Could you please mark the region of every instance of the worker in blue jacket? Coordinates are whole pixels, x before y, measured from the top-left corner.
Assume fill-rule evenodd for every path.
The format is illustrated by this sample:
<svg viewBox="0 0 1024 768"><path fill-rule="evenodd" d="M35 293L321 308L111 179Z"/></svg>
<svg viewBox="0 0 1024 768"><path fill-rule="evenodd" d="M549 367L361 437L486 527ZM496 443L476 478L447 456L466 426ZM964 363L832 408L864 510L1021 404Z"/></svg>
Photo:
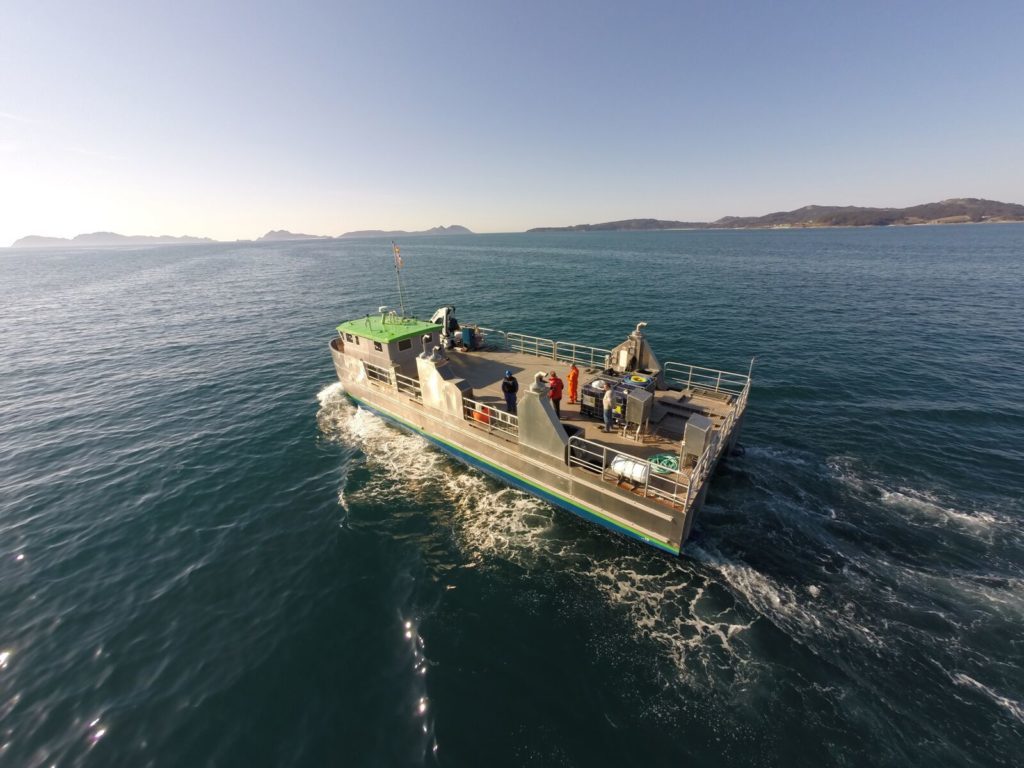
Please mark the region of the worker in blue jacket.
<svg viewBox="0 0 1024 768"><path fill-rule="evenodd" d="M505 398L507 411L511 414L517 414L517 394L519 386L517 380L512 374L511 370L506 370L504 379L502 381L501 388Z"/></svg>

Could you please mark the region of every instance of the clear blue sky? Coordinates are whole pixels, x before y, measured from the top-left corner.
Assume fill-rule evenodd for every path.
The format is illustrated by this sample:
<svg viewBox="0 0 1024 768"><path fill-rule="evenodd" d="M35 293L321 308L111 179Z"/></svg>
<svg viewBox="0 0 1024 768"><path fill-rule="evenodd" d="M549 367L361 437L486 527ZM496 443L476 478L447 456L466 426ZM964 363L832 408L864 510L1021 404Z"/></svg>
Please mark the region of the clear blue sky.
<svg viewBox="0 0 1024 768"><path fill-rule="evenodd" d="M0 245L27 234L69 235L102 229L134 234L193 234L227 239L255 237L274 227L325 235L366 228L416 229L455 222L483 232L637 217L701 220L795 208L808 203L900 206L965 195L1024 203L1024 2L528 2L286 2L7 0L0 4Z"/></svg>

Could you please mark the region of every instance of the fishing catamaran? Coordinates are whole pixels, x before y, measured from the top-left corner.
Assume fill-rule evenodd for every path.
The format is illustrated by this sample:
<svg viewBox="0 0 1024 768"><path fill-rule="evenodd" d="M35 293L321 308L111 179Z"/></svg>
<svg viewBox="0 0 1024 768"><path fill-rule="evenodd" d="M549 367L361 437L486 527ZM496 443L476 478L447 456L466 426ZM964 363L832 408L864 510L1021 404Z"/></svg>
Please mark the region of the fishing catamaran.
<svg viewBox="0 0 1024 768"><path fill-rule="evenodd" d="M606 349L472 324L458 324L453 306L441 307L428 321L406 316L401 281L401 257L397 244L394 251L402 311L381 307L374 313L341 323L329 345L337 376L353 402L422 437L458 459L501 480L600 525L673 554L679 554L705 498L712 474L719 463L735 446L743 423L752 376L677 362L661 363L649 345L641 321L622 343ZM564 372L571 365L578 366L580 387L578 403L562 405L560 417L549 398L548 371ZM514 413L509 410L501 386L507 371L522 380ZM605 431L604 395L611 389L612 430Z"/></svg>

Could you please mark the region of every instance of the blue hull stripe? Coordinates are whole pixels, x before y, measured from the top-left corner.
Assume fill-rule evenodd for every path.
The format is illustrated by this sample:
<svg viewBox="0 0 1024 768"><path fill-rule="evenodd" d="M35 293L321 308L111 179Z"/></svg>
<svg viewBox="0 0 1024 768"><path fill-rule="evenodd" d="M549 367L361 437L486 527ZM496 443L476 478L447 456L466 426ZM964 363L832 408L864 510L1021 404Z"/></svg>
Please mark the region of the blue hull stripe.
<svg viewBox="0 0 1024 768"><path fill-rule="evenodd" d="M572 503L553 494L540 486L531 484L488 463L471 454L444 442L425 431L405 423L401 419L374 407L346 392L347 396L356 403L389 422L405 430L423 437L445 452L472 467L558 507L562 508L618 534L626 536L675 555L679 555L679 550L659 541L637 534L595 514L586 508Z"/></svg>

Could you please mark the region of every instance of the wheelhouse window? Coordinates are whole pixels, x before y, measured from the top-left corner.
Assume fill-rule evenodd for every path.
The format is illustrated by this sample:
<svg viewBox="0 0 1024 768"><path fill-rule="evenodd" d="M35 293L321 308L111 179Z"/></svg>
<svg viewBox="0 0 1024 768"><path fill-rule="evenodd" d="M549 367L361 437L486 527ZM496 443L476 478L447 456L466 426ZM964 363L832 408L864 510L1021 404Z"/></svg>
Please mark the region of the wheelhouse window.
<svg viewBox="0 0 1024 768"><path fill-rule="evenodd" d="M374 341L374 349L379 352L383 351L383 347L381 342Z"/></svg>
<svg viewBox="0 0 1024 768"><path fill-rule="evenodd" d="M353 337L351 333L345 333L344 336L345 336L345 340L349 342L353 342Z"/></svg>
<svg viewBox="0 0 1024 768"><path fill-rule="evenodd" d="M400 351L407 350L411 348L411 341L412 340L408 339L398 341L398 350Z"/></svg>

